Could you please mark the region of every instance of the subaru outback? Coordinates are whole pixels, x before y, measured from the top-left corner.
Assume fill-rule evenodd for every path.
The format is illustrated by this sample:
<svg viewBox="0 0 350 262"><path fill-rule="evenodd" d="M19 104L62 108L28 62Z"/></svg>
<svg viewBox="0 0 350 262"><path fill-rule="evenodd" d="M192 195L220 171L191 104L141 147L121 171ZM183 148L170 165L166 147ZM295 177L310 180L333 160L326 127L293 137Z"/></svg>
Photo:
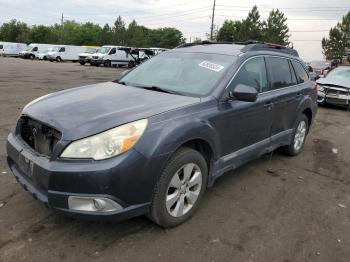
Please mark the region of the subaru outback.
<svg viewBox="0 0 350 262"><path fill-rule="evenodd" d="M196 44L186 44L157 56L128 72L116 81L75 88L50 94L37 99L25 106L13 131L9 134L7 142L8 164L17 181L36 198L58 213L79 218L115 221L145 214L152 220L163 227L173 227L189 219L195 212L207 188L212 186L217 178L247 162L280 148L288 155L295 156L301 152L317 110L317 91L310 79L305 65L295 50L281 46L258 42L236 43L217 43L203 42Z"/></svg>

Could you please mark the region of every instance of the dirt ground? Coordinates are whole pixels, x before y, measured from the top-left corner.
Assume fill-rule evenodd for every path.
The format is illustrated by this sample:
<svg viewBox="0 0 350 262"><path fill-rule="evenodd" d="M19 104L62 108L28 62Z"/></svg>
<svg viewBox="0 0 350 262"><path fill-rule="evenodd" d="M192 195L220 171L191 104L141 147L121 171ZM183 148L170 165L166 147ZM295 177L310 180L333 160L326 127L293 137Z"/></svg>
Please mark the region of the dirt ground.
<svg viewBox="0 0 350 262"><path fill-rule="evenodd" d="M6 165L6 137L15 124L21 110L26 103L39 96L67 88L113 80L122 73L122 69L110 68L98 68L69 63L53 63L0 57L0 261L195 261L266 261L273 262L316 261L350 261L350 113L338 108L320 108L315 123L308 138L304 152L297 157L292 158L276 153L252 162L220 178L214 186L208 190L196 215L189 222L170 230L164 230L155 225L144 217L140 217L119 223L95 223L63 218L51 212L18 185Z"/></svg>

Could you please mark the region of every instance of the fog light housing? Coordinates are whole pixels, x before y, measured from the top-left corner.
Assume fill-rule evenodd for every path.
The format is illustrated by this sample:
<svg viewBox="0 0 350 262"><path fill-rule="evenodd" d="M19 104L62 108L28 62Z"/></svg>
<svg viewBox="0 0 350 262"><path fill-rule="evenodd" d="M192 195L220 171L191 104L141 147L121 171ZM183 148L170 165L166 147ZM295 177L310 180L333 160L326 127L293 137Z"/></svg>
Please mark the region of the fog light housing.
<svg viewBox="0 0 350 262"><path fill-rule="evenodd" d="M118 211L122 209L122 206L120 205L116 202L108 198L102 197L98 197L92 196L94 197L78 196L69 196L68 201L68 205L69 209L78 211L93 212L113 212Z"/></svg>

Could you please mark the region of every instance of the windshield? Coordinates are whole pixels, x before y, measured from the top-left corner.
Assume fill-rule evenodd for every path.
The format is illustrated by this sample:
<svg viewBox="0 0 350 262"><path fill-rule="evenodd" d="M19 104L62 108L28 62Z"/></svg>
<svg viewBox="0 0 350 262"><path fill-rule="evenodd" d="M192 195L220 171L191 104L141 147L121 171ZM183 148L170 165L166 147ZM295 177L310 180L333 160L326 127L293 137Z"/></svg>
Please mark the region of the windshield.
<svg viewBox="0 0 350 262"><path fill-rule="evenodd" d="M25 51L31 51L34 47L35 46L28 46Z"/></svg>
<svg viewBox="0 0 350 262"><path fill-rule="evenodd" d="M346 80L350 81L350 66L349 68L345 67L340 67L333 70L327 74L326 78L332 80L343 80L348 79Z"/></svg>
<svg viewBox="0 0 350 262"><path fill-rule="evenodd" d="M95 53L97 49L95 48L87 48L85 51L85 53L91 54Z"/></svg>
<svg viewBox="0 0 350 262"><path fill-rule="evenodd" d="M155 86L170 91L186 95L197 96L201 96L208 95L222 76L224 75L235 60L235 57L224 55L213 54L193 53L166 52L145 62L120 79L120 82L124 82L127 85L139 87L150 87Z"/></svg>
<svg viewBox="0 0 350 262"><path fill-rule="evenodd" d="M109 52L111 48L112 47L103 47L99 49L99 53L104 54L110 53Z"/></svg>
<svg viewBox="0 0 350 262"><path fill-rule="evenodd" d="M58 51L62 48L59 46L54 47L52 48L52 52L60 52Z"/></svg>

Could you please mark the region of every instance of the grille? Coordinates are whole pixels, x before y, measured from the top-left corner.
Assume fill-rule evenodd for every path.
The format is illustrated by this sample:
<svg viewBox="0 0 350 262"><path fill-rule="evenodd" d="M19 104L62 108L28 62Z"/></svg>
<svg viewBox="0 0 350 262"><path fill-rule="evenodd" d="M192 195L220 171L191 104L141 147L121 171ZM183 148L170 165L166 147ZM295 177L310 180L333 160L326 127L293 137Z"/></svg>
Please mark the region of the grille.
<svg viewBox="0 0 350 262"><path fill-rule="evenodd" d="M18 130L20 135L25 142L38 153L46 156L50 156L52 152L54 147L61 138L62 133L53 128L40 122L26 116L22 116L18 123Z"/></svg>

